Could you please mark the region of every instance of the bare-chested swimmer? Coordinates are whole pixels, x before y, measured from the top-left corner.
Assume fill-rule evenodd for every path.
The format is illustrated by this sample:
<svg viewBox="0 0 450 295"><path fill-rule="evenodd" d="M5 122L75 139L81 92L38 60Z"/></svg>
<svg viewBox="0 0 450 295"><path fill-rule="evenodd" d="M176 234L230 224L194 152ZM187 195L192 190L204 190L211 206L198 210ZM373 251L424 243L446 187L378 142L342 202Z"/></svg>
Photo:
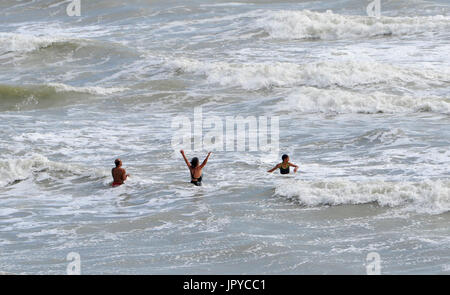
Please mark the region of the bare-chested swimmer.
<svg viewBox="0 0 450 295"><path fill-rule="evenodd" d="M123 168L122 167L122 162L120 159L116 159L115 162L116 167L112 169L112 175L114 182L113 180L112 186L115 187L122 185L127 179L130 175L125 172L127 171Z"/></svg>

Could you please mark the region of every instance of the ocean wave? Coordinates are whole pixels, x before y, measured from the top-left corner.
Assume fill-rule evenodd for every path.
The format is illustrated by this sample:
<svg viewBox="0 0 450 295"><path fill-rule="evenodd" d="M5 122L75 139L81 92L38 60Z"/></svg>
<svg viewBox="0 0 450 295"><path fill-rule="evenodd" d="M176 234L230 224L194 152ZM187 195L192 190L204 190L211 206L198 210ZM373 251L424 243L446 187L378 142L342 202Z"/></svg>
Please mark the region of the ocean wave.
<svg viewBox="0 0 450 295"><path fill-rule="evenodd" d="M304 113L364 113L368 114L381 113L402 113L429 112L446 114L450 114L450 100L438 97L413 97L405 95L396 95L379 92L374 92L366 94L337 89L320 89L312 87L301 87L293 92L277 105L278 111L292 111Z"/></svg>
<svg viewBox="0 0 450 295"><path fill-rule="evenodd" d="M404 130L397 128L390 129L382 128L373 130L369 131L357 137L352 143L357 144L365 144L368 142L372 144L380 143L387 144L391 144L395 142L399 139L405 136Z"/></svg>
<svg viewBox="0 0 450 295"><path fill-rule="evenodd" d="M386 207L402 207L410 211L429 214L441 214L450 211L450 181L446 179L440 180L427 180L419 182L403 182L373 181L353 181L341 179L322 181L307 181L286 179L276 184L275 193L276 195L289 198L294 200L305 206L309 206L357 204L364 204L376 202L379 206Z"/></svg>
<svg viewBox="0 0 450 295"><path fill-rule="evenodd" d="M113 93L126 91L129 88L119 87L114 87L106 88L98 86L93 86L77 87L71 86L61 83L50 83L46 85L50 86L48 87L53 87L56 92L72 92L87 93L95 95L106 95L113 94Z"/></svg>
<svg viewBox="0 0 450 295"><path fill-rule="evenodd" d="M347 139L338 139L330 141L329 140L317 141L307 145L302 146L305 148L340 148L340 149L350 147L361 147L366 148L368 144L369 146L380 145L393 145L399 143L410 143L411 139L405 134L404 130L397 128L379 128L372 130L368 131L358 136Z"/></svg>
<svg viewBox="0 0 450 295"><path fill-rule="evenodd" d="M366 85L383 83L400 85L413 84L423 87L432 85L437 86L450 82L450 71L437 71L430 69L417 69L409 67L400 67L373 61L361 61L347 60L325 61L303 64L284 62L245 63L210 62L187 58L166 59L165 65L177 73L191 73L206 76L206 82L231 87L241 87L248 90L276 87L305 86L324 87L337 86L351 88L360 85Z"/></svg>
<svg viewBox="0 0 450 295"><path fill-rule="evenodd" d="M0 172L3 176L0 180L0 187L3 187L17 183L29 178L34 174L45 171L49 173L58 174L80 175L95 178L103 178L110 175L103 170L99 169L91 169L89 170L81 166L52 161L40 154L33 154L33 155L26 157L11 159L6 159L0 160Z"/></svg>
<svg viewBox="0 0 450 295"><path fill-rule="evenodd" d="M434 32L445 32L450 30L450 18L446 16L425 16L403 17L389 17L383 16L378 19L373 17L361 16L342 15L329 12L315 12L307 10L300 11L264 11L260 13L264 15L256 20L256 26L265 30L271 38L284 39L316 39L329 40L349 38L357 38L387 36L411 35Z"/></svg>
<svg viewBox="0 0 450 295"><path fill-rule="evenodd" d="M14 52L25 53L34 51L53 46L64 46L62 45L77 47L79 45L76 40L67 37L59 36L38 36L21 34L11 33L0 33L0 55L9 52Z"/></svg>
<svg viewBox="0 0 450 295"><path fill-rule="evenodd" d="M100 57L111 54L117 55L118 54L136 57L139 55L134 50L120 43L108 41L77 37L75 33L65 33L65 35L52 35L48 32L42 33L38 35L18 33L4 33L0 32L0 56L8 53L21 54L28 54L45 50L53 50L57 52L72 52L81 48L86 48L87 49L86 57L90 57L94 53Z"/></svg>
<svg viewBox="0 0 450 295"><path fill-rule="evenodd" d="M71 86L61 83L48 83L50 84L36 85L23 85L19 86L7 85L0 85L0 110L17 110L32 109L36 107L50 107L56 104L78 101L81 96L92 95L99 96L103 96L127 90L127 88L106 88L98 86L93 86L77 87Z"/></svg>

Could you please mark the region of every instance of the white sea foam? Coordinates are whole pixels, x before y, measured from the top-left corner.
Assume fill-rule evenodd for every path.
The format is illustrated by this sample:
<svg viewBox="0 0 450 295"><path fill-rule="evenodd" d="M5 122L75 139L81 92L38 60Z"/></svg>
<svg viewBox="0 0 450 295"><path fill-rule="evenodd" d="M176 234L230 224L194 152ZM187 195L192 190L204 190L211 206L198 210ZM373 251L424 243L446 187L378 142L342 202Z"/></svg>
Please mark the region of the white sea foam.
<svg viewBox="0 0 450 295"><path fill-rule="evenodd" d="M278 104L277 108L281 111L295 111L305 113L400 113L423 112L433 112L437 113L450 114L450 99L446 99L438 97L415 97L404 95L396 95L379 92L374 92L365 94L337 89L320 89L312 87L301 87L292 92L285 100Z"/></svg>
<svg viewBox="0 0 450 295"><path fill-rule="evenodd" d="M179 72L186 72L206 76L207 82L230 87L241 87L248 90L252 90L271 87L288 87L297 85L321 87L338 86L351 88L360 85L386 83L398 85L415 84L424 87L431 85L442 85L450 81L450 71L437 72L431 69L417 69L409 67L402 67L371 61L340 60L330 61L325 61L303 64L299 64L287 62L243 63L213 62L202 61L189 58L176 58L166 61L166 66Z"/></svg>
<svg viewBox="0 0 450 295"><path fill-rule="evenodd" d="M362 204L375 202L384 207L393 207L406 206L408 210L414 211L419 213L438 214L444 213L450 211L450 182L448 179L434 180L427 180L419 182L392 182L379 180L375 181L354 181L342 179L336 179L320 181L308 181L287 179L281 181L276 184L275 194L297 200L302 204L308 206L355 204Z"/></svg>
<svg viewBox="0 0 450 295"><path fill-rule="evenodd" d="M410 35L434 32L444 32L450 30L450 17L444 16L430 16L424 17L420 16L408 17L389 17L383 16L378 19L365 16L358 16L342 15L329 12L324 13L305 10L299 11L262 11L261 14L264 15L256 20L256 26L264 29L272 38L291 39L323 39L325 40L351 38L372 37L390 35Z"/></svg>
<svg viewBox="0 0 450 295"><path fill-rule="evenodd" d="M111 42L99 41L95 39L107 33L107 31L98 31L98 28L84 28L82 32L68 30L64 31L59 28L39 28L30 28L30 32L20 32L20 31L13 33L0 32L0 54L10 53L11 52L20 54L34 52L42 49L63 47L67 45L70 50L78 49L82 47L89 47L89 51L98 53L101 57L102 56L116 50L120 51L120 53L135 54L127 49L128 47L119 42L109 41Z"/></svg>
<svg viewBox="0 0 450 295"><path fill-rule="evenodd" d="M385 128L387 129L379 128L381 129L377 129L369 131L358 137L354 139L351 143L358 143L367 141L371 143L376 143L391 144L395 142L401 138L405 136L405 134L403 130L398 128Z"/></svg>
<svg viewBox="0 0 450 295"><path fill-rule="evenodd" d="M108 88L97 86L93 86L77 87L71 86L61 83L49 83L48 86L53 87L54 87L57 92L74 92L87 93L95 95L107 95L112 94L118 92L122 92L128 89L129 88L119 87L114 87Z"/></svg>
<svg viewBox="0 0 450 295"><path fill-rule="evenodd" d="M70 40L69 38L61 36L48 36L50 35L42 36L37 36L24 34L10 33L0 33L0 53L5 52L29 52L33 51L50 46L56 43L66 42Z"/></svg>
<svg viewBox="0 0 450 295"><path fill-rule="evenodd" d="M80 166L64 163L52 161L40 154L33 154L33 155L26 157L2 160L0 160L0 174L4 176L0 180L0 187L3 187L16 181L23 180L31 176L34 172L38 172L43 170L47 170L55 172L69 172L74 174L94 176L95 177L103 177L108 175L105 171L97 169L86 170Z"/></svg>

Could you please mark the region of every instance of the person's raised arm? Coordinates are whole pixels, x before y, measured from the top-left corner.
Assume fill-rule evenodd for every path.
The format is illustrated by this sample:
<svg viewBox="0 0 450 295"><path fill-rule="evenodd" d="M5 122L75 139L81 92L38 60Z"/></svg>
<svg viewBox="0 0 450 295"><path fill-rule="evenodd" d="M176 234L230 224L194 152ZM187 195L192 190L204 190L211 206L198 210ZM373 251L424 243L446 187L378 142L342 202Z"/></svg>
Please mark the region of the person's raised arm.
<svg viewBox="0 0 450 295"><path fill-rule="evenodd" d="M206 164L211 154L211 152L209 152L207 156L204 160L202 164L201 163L200 168L203 168Z"/></svg>
<svg viewBox="0 0 450 295"><path fill-rule="evenodd" d="M267 172L271 173L277 169L279 169L281 165L282 164L277 164L275 167L267 171Z"/></svg>
<svg viewBox="0 0 450 295"><path fill-rule="evenodd" d="M182 155L185 161L186 164L190 169L191 165L185 155L184 150L180 150L180 152Z"/></svg>
<svg viewBox="0 0 450 295"><path fill-rule="evenodd" d="M289 165L294 167L294 173L296 173L299 167L296 165L289 162Z"/></svg>

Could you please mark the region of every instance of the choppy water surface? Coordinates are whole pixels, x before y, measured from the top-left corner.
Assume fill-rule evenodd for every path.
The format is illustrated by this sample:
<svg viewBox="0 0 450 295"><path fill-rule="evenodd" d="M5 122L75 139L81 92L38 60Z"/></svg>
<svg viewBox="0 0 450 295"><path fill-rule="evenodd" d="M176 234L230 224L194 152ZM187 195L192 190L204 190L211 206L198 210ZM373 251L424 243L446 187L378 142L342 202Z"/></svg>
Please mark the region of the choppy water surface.
<svg viewBox="0 0 450 295"><path fill-rule="evenodd" d="M31 274L65 274L68 252L80 253L84 274L366 274L366 254L377 251L381 258L382 274L448 274L450 270L450 127L450 7L447 1L382 1L382 18L367 18L365 1L127 1L82 1L81 17L66 16L67 1L4 1L0 2L0 247L0 272ZM280 154L275 156L259 152L215 151L204 171L204 187L198 188L189 184L189 174L177 150L172 149L172 119L181 115L193 118L194 108L202 106L203 118L234 116L279 116ZM116 157L121 158L132 177L122 188L110 189L110 170ZM295 176L283 177L266 173L286 152L301 169ZM206 151L194 153L188 151L188 157L206 155Z"/></svg>

